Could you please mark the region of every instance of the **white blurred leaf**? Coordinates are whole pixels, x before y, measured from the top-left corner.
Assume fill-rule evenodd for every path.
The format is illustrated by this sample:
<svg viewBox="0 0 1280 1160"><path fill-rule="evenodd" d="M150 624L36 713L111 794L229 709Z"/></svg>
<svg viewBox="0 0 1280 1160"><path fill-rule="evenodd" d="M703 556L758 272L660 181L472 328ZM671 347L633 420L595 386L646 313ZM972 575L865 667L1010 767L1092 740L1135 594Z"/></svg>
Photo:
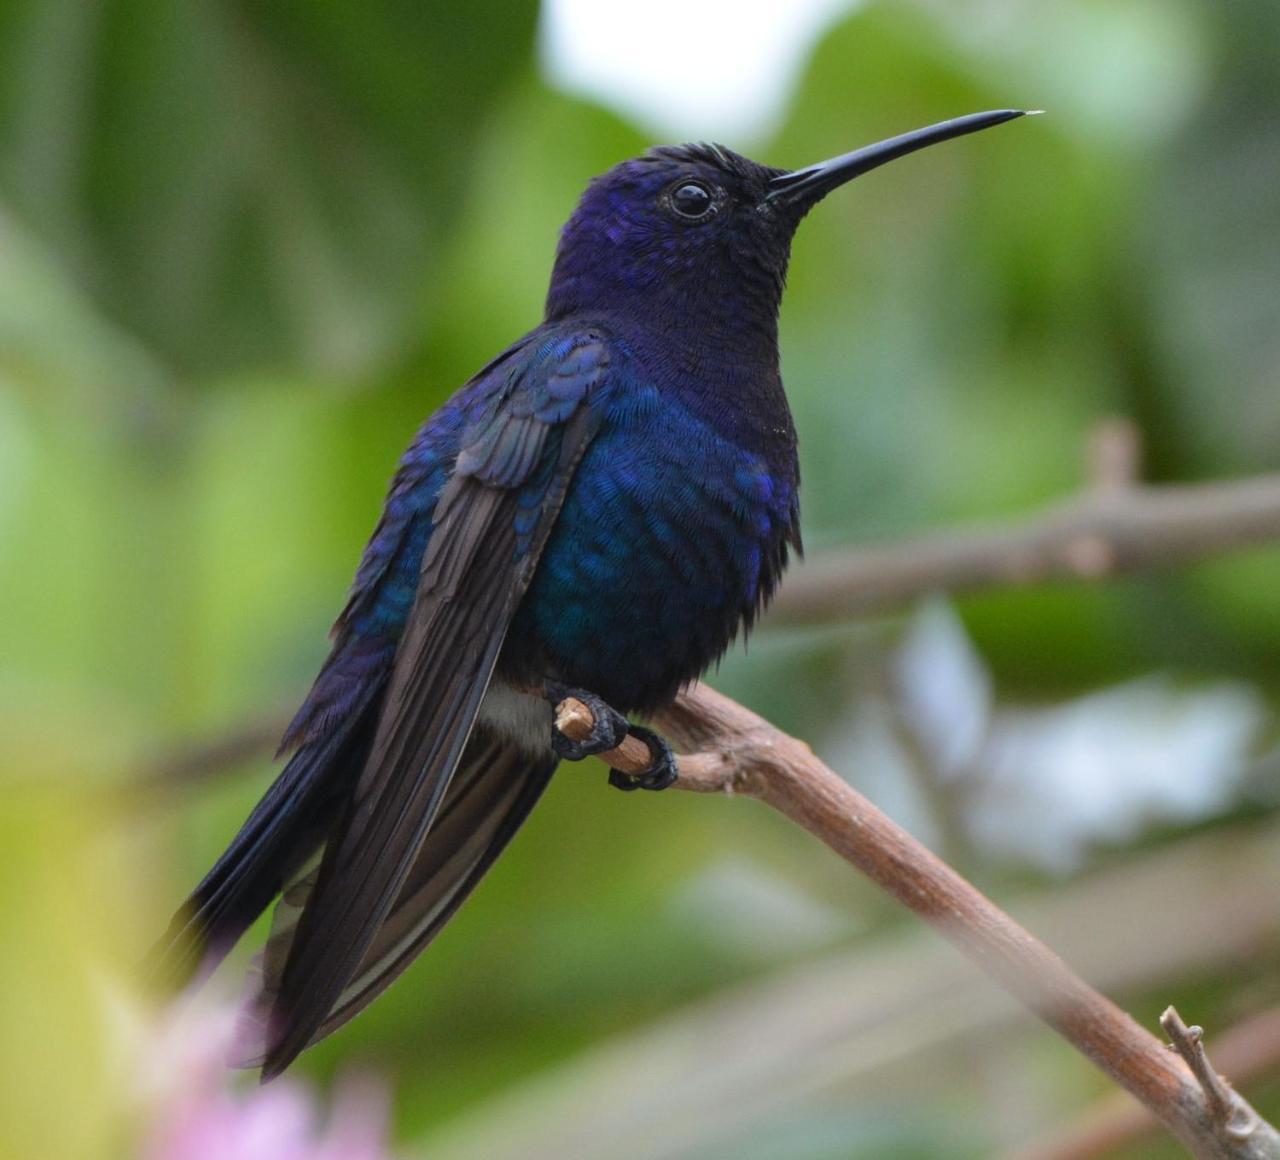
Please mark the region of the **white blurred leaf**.
<svg viewBox="0 0 1280 1160"><path fill-rule="evenodd" d="M952 606L944 600L936 599L925 602L912 617L906 636L891 663L891 673L903 721L911 729L931 765L932 772L943 779L958 776L976 760L986 736L992 708L993 694L991 676Z"/></svg>
<svg viewBox="0 0 1280 1160"><path fill-rule="evenodd" d="M1050 709L1011 709L998 713L980 784L974 787L970 825L977 841L990 850L1025 858L1049 869L1066 871L1078 866L1090 844L1123 842L1156 822L1192 823L1223 811L1237 797L1266 714L1260 695L1247 686L1224 683L1183 691L1167 678L1154 676L1089 695Z"/></svg>

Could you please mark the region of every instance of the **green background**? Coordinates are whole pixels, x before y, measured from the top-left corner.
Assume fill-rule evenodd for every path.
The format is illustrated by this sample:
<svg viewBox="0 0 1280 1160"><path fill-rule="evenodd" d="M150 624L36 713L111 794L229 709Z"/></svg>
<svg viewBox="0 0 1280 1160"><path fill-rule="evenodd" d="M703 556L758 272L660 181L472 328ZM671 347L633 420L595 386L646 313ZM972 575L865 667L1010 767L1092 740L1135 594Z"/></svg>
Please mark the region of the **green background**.
<svg viewBox="0 0 1280 1160"><path fill-rule="evenodd" d="M588 178L652 143L649 132L549 86L535 66L536 6L491 0L408 3L4 0L0 4L0 919L0 978L9 1024L0 1045L0 1101L13 1155L115 1155L130 1131L114 1016L101 979L126 973L271 777L265 753L175 772L172 753L281 720L307 687L398 454L419 422L494 352L537 321L558 229ZM782 321L783 364L802 440L806 544L815 557L825 548L1028 513L1080 486L1083 444L1100 420L1119 413L1139 425L1151 481L1190 481L1274 470L1280 457L1280 11L1270 0L916 4L870 3L833 26L817 46L774 140L725 142L776 165L801 165L913 126L982 108L1042 104L1050 114L905 160L831 197L800 231ZM1107 1089L1103 1079L1029 1020L986 1009L990 988L810 839L750 803L609 793L599 767L565 768L516 844L446 934L380 1003L297 1065L321 1085L354 1065L386 1077L403 1150L448 1156L977 1157L1047 1132ZM1059 867L986 847L973 808L938 795L930 837L1000 901L1081 907L1066 933L1105 965L1114 875L1151 869L1157 906L1166 861L1187 852L1233 872L1195 875L1230 931L1239 894L1254 901L1246 934L1198 957L1135 952L1109 989L1149 1027L1169 1000L1212 1031L1280 1000L1275 897L1274 720L1280 635L1280 551L1259 550L1152 577L965 597L947 631L966 635L1003 706L1048 707L1159 672L1176 698L1228 682L1255 707L1246 771L1215 799L1151 821L1136 815ZM812 629L760 630L713 681L813 744L892 809L895 789L851 766L864 705L883 702L903 639L922 624L903 615ZM765 1009L790 1030L828 1018L845 1031L784 1061ZM1276 1117L1280 1086L1248 1089ZM857 1000L867 1012L846 1026L829 1013ZM973 1003L981 1017L961 1035L953 1022ZM1176 1155L1151 1142L1124 1155Z"/></svg>

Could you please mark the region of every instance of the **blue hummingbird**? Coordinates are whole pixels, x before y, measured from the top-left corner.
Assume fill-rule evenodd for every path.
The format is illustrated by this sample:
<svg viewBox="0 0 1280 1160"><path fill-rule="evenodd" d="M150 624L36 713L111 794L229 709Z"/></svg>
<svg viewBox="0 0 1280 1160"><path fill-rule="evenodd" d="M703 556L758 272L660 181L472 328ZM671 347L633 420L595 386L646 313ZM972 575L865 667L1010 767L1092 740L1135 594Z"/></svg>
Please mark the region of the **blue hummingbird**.
<svg viewBox="0 0 1280 1160"><path fill-rule="evenodd" d="M560 761L610 751L630 732L648 742L653 764L639 777L610 772L619 788L660 790L676 778L673 756L661 737L627 719L667 704L750 627L773 593L792 550L800 552L797 441L780 374L777 322L793 234L805 214L832 189L897 157L1023 115L1004 109L950 120L794 171L771 168L715 145L661 146L592 180L560 236L543 322L488 363L422 426L402 460L334 631L332 650L280 746L292 756L223 854L176 915L156 954L166 973L184 973L224 953L281 893L261 967L262 1069L267 1079L367 1005L428 945L472 890L535 805ZM554 729L553 706L570 693L587 703L596 718L591 737L576 743Z"/></svg>

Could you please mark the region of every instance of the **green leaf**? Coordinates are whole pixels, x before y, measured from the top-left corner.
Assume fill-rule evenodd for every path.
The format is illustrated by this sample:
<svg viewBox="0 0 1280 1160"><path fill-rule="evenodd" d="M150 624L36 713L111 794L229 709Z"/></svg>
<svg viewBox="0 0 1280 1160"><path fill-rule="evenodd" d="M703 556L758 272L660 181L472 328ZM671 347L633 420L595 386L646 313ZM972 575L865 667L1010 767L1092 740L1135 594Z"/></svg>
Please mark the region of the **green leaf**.
<svg viewBox="0 0 1280 1160"><path fill-rule="evenodd" d="M430 274L435 244L450 220L476 132L510 75L523 75L532 45L536 6L502 0L436 0L431 4L282 0L275 3L19 0L0 11L0 194L48 239L113 317L190 377L273 364L360 373L377 364L420 324L413 307Z"/></svg>

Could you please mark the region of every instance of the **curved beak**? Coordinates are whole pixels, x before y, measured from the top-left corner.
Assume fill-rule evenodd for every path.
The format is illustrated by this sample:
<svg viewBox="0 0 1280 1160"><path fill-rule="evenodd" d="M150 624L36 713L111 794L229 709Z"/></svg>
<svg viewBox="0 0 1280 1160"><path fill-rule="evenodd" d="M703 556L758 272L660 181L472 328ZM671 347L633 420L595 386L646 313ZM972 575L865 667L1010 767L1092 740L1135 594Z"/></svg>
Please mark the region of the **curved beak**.
<svg viewBox="0 0 1280 1160"><path fill-rule="evenodd" d="M884 164L928 146L984 129L1030 114L1026 111L1007 109L971 114L906 133L811 166L782 174L770 181L764 204L782 204L806 210L835 188Z"/></svg>

